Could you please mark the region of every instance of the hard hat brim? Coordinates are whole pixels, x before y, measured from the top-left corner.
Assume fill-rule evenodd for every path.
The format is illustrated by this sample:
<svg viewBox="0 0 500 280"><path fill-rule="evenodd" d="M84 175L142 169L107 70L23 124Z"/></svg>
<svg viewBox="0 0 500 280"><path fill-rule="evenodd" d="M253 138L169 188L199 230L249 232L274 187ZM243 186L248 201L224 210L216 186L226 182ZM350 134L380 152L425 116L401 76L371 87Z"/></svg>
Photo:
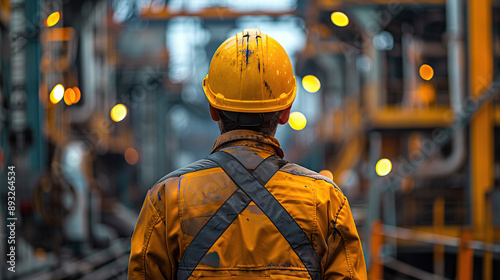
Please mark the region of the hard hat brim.
<svg viewBox="0 0 500 280"><path fill-rule="evenodd" d="M289 108L292 104L296 96L297 90L296 86L292 87L291 91L287 93L282 93L278 98L263 100L247 100L243 101L239 100L225 98L223 94L213 92L210 87L208 81L208 74L203 81L203 90L211 106L217 109L228 111L246 113L263 113L281 111ZM296 83L295 77L293 77L293 82Z"/></svg>

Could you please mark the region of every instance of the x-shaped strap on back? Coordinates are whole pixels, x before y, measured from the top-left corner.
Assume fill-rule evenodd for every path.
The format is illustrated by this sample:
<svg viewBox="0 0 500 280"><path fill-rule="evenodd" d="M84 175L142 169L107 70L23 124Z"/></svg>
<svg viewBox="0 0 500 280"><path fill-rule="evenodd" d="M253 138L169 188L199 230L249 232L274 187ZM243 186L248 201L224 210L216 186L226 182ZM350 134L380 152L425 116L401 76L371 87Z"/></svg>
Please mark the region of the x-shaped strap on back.
<svg viewBox="0 0 500 280"><path fill-rule="evenodd" d="M177 274L177 280L188 279L201 260L212 246L243 210L253 201L272 222L288 242L303 263L312 279L321 279L320 259L311 242L302 229L286 210L264 186L274 175L279 169L285 165L286 161L275 155L267 158L251 173L233 156L228 153L219 151L206 158L217 163L234 182L239 187L223 204L196 235L188 247L179 264Z"/></svg>

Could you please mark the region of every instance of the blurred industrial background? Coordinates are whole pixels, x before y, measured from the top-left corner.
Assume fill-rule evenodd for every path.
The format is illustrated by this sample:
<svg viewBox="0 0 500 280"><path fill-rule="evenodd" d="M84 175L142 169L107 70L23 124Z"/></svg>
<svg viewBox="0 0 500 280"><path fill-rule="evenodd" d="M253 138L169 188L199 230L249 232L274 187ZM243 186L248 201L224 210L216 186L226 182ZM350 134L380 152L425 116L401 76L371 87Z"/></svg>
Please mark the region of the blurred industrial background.
<svg viewBox="0 0 500 280"><path fill-rule="evenodd" d="M211 0L0 0L0 132L1 208L0 279L125 279L130 237L147 190L163 175L207 155L219 133L217 124L211 120L201 84L216 48L226 39L245 28L258 28L281 43L291 58L298 84L298 93L289 124L278 129L277 136L285 150L285 158L327 175L329 170L350 201L364 248L370 279L500 279L500 97L500 0L264 0L242 1ZM9 270L9 222L15 216L15 273ZM9 210L12 185L15 189L14 214Z"/></svg>

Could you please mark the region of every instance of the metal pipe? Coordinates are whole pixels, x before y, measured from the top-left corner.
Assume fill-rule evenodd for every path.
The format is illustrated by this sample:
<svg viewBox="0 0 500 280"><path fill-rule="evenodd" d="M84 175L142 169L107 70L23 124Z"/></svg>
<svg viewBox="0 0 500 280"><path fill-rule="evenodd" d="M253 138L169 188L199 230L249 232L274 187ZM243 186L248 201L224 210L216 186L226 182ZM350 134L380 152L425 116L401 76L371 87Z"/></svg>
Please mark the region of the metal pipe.
<svg viewBox="0 0 500 280"><path fill-rule="evenodd" d="M447 28L448 42L448 60L449 82L450 102L453 111L456 117L462 109L465 96L465 78L464 71L465 67L463 29L462 25L463 19L462 0L447 0L446 7ZM456 131L453 138L451 155L446 158L438 158L424 164L416 171L416 176L430 177L431 176L448 176L456 172L456 170L462 166L466 158L465 131L462 129Z"/></svg>
<svg viewBox="0 0 500 280"><path fill-rule="evenodd" d="M402 67L404 83L403 84L403 89L402 106L405 108L410 108L414 105L412 100L412 96L416 90L418 82L417 79L418 74L416 62L417 60L416 55L416 41L412 34L413 31L411 26L407 24L402 24L402 31L403 32L402 39Z"/></svg>
<svg viewBox="0 0 500 280"><path fill-rule="evenodd" d="M94 52L95 41L94 37L96 36L94 29L96 15L95 14L97 11L93 10L91 14L92 15L88 21L85 21L84 27L82 28L81 39L82 44L80 57L82 62L82 83L80 84L80 88L84 97L84 101L83 106L72 106L71 109L73 123L84 123L89 121L89 120L94 114L97 108L97 90L96 86L98 77L95 72L97 68ZM100 7L103 5L97 5L96 10Z"/></svg>

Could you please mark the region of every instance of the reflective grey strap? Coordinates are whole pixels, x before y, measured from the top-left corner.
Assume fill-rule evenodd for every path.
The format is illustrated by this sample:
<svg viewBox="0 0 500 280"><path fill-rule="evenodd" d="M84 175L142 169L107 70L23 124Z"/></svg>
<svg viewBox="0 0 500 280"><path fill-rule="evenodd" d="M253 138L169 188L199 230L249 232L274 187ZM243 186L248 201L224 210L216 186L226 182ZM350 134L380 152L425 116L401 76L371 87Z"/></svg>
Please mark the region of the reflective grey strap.
<svg viewBox="0 0 500 280"><path fill-rule="evenodd" d="M239 187L224 203L209 220L197 234L187 248L179 264L177 274L177 279L188 279L194 270L212 246L237 217L248 205L252 201ZM271 156L260 163L253 173L259 174L258 179L264 186L286 162L277 156ZM217 163L213 158L218 154L224 152L217 152L207 158Z"/></svg>
<svg viewBox="0 0 500 280"><path fill-rule="evenodd" d="M303 263L310 275L312 279L320 279L321 275L320 258L309 239L297 223L286 210L265 187L260 177L260 172L254 171L251 175L248 171L238 160L228 153L223 152L219 152L212 155L209 159L217 162L226 173L263 212L273 223L290 245Z"/></svg>

